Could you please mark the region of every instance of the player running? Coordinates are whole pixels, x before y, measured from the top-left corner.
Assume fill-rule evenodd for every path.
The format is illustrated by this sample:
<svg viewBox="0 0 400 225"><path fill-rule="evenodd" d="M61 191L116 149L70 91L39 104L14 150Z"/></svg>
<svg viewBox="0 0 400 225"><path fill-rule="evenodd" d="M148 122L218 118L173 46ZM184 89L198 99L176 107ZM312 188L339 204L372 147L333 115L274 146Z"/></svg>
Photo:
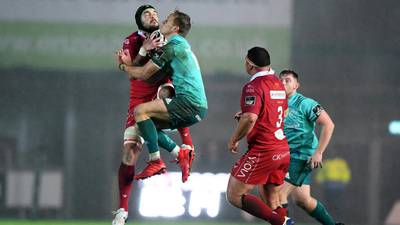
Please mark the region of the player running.
<svg viewBox="0 0 400 225"><path fill-rule="evenodd" d="M283 215L278 211L272 211L280 208L279 197L279 190L284 181L284 176L288 169L290 160L289 147L283 131L283 120L288 106L284 87L275 74L270 65L270 56L266 49L259 47L254 47L249 50L245 59L245 65L246 71L251 77L250 81L246 83L242 90L241 102L241 113L235 115L239 122L228 143L228 149L235 154L238 152L239 141L247 135L248 148L247 152L236 162L232 169L227 188L227 199L232 205L268 222L273 225L293 225L293 220ZM260 193L265 193L264 197L266 201L266 203L258 197L250 193L252 189L258 185Z"/></svg>
<svg viewBox="0 0 400 225"><path fill-rule="evenodd" d="M280 194L281 203L287 208L288 196L291 194L296 204L306 211L312 217L324 225L343 225L343 223L336 223L321 202L311 196L311 174L312 170L322 166L323 154L331 138L334 128L334 124L326 111L322 108L318 102L297 92L300 85L298 73L290 70L283 70L280 74L280 78L285 87L285 90L288 96L289 113L285 120L285 124L284 131L287 136L290 147L290 152L291 158L289 172L286 178ZM319 141L314 131L316 123L322 126Z"/></svg>

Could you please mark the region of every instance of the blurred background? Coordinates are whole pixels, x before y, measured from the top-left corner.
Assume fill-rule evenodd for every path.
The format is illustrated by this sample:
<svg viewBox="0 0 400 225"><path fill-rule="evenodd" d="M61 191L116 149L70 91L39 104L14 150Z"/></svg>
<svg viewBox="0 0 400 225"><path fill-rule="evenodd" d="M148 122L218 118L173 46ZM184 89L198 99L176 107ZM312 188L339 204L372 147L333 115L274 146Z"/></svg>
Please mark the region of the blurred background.
<svg viewBox="0 0 400 225"><path fill-rule="evenodd" d="M250 79L244 70L244 57L250 47L259 46L267 48L271 55L272 65L277 73L288 67L299 73L301 82L300 92L317 100L329 113L336 125L334 135L326 152L324 169L313 173L313 194L323 202L335 218L348 224L400 224L400 181L397 176L400 171L399 157L400 131L400 49L400 0L324 0L246 0L186 0L143 1L123 0L0 0L0 219L53 219L78 220L83 219L112 221L111 211L117 209L117 172L120 161L125 118L128 105L129 83L125 75L116 68L113 52L122 46L123 39L137 29L133 19L137 6L150 3L156 7L162 20L175 8L188 13L192 19L192 30L187 37L201 65L209 103L209 112L205 120L191 128L197 155L189 182L183 185L179 180L179 168L174 164L168 164L169 173L136 183L129 214L132 221L221 221L252 222L253 218L228 205L224 197L227 179L232 165L239 158L228 153L226 143L236 125L232 115L239 110L239 101L242 85ZM292 216L300 223L314 223L301 209L291 206ZM142 154L137 171L142 169L148 154ZM163 153L166 160L172 158Z"/></svg>

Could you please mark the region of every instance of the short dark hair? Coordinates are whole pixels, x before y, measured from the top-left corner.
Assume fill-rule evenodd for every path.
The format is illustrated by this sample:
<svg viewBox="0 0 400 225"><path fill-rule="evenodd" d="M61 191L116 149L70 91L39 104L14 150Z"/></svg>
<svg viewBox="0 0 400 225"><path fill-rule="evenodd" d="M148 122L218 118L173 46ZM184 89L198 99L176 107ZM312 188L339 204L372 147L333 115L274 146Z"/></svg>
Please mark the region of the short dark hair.
<svg viewBox="0 0 400 225"><path fill-rule="evenodd" d="M299 80L299 76L298 75L295 71L289 69L285 69L281 71L279 77L285 76L286 75L290 75L290 74L297 80Z"/></svg>
<svg viewBox="0 0 400 225"><path fill-rule="evenodd" d="M174 18L174 25L178 26L179 28L179 32L178 32L181 36L186 37L189 32L191 28L191 18L186 14L178 10L176 10L173 12Z"/></svg>
<svg viewBox="0 0 400 225"><path fill-rule="evenodd" d="M247 59L253 64L258 67L262 67L269 66L270 64L270 56L268 52L265 48L259 47L254 47L250 49L249 48L247 55Z"/></svg>

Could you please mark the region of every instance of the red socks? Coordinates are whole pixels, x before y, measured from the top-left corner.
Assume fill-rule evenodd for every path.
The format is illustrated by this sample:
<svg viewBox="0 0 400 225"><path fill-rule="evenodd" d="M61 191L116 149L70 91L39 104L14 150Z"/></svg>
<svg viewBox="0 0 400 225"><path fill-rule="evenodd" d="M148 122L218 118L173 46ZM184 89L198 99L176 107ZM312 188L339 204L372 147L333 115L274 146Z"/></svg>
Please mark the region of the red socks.
<svg viewBox="0 0 400 225"><path fill-rule="evenodd" d="M269 222L273 225L282 225L285 219L285 218L274 212L259 198L254 195L250 194L248 194L242 196L242 209L252 215Z"/></svg>
<svg viewBox="0 0 400 225"><path fill-rule="evenodd" d="M190 131L188 127L183 127L185 128L178 128L178 130L180 134L182 141L182 143L188 145L193 146L192 137L191 139Z"/></svg>
<svg viewBox="0 0 400 225"><path fill-rule="evenodd" d="M119 208L124 208L127 212L128 210L128 204L132 188L133 188L133 183L135 172L135 166L130 166L125 164L121 162L118 172L119 190L119 200L120 198Z"/></svg>
<svg viewBox="0 0 400 225"><path fill-rule="evenodd" d="M288 216L287 215L287 209L283 207L279 207L275 209L274 212L275 212L282 217Z"/></svg>

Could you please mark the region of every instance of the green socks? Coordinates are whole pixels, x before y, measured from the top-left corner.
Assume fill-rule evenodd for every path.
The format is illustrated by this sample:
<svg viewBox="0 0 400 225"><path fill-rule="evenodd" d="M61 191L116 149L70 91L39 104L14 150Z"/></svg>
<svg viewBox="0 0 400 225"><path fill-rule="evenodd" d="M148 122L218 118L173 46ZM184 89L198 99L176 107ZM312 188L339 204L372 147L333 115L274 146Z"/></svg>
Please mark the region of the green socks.
<svg viewBox="0 0 400 225"><path fill-rule="evenodd" d="M148 120L145 120L138 122L137 123L138 126L142 136L146 142L150 155L151 153L159 152L158 139L158 135L157 130L154 123L151 119L146 119Z"/></svg>
<svg viewBox="0 0 400 225"><path fill-rule="evenodd" d="M177 145L176 144L169 136L162 131L158 131L158 142L159 146L165 149L169 152L172 152Z"/></svg>
<svg viewBox="0 0 400 225"><path fill-rule="evenodd" d="M313 211L309 213L310 216L314 218L322 224L325 225L335 225L335 221L333 219L327 211L323 205L323 204L318 201L317 202L317 206Z"/></svg>

